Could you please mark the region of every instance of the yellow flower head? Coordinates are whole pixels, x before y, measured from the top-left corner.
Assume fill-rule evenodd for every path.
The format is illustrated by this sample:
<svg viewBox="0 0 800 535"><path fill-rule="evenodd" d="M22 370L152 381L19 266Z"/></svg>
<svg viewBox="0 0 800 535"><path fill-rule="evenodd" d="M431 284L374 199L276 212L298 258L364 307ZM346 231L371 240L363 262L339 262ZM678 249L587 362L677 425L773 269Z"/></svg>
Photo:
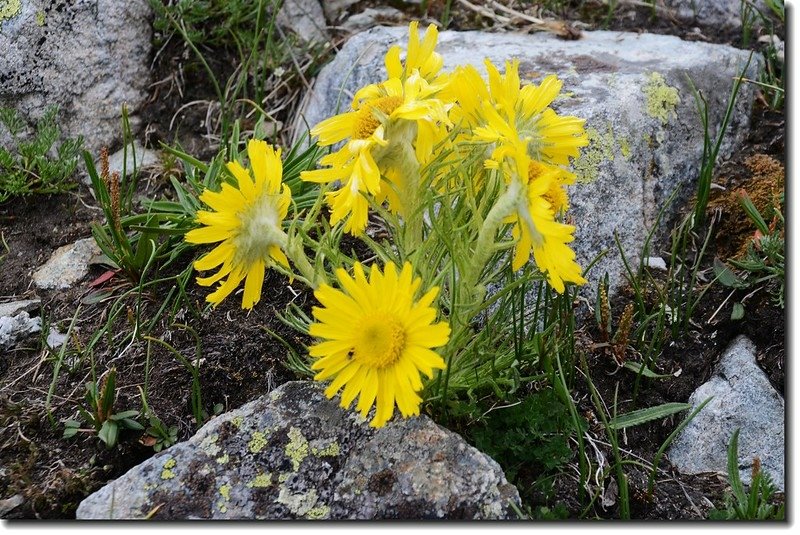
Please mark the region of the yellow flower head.
<svg viewBox="0 0 800 535"><path fill-rule="evenodd" d="M385 64L388 78L396 78L404 80L416 71L427 81L432 81L436 79L443 65L443 59L441 55L435 52L438 38L438 30L434 24L429 25L421 42L420 42L418 29L419 25L418 21L412 21L409 25L409 41L404 65L400 58L401 54L401 48L398 44L390 48L385 57Z"/></svg>
<svg viewBox="0 0 800 535"><path fill-rule="evenodd" d="M516 175L512 180L513 186L520 188L514 213L505 222L513 224L512 235L517 241L512 262L512 269L518 270L528 262L532 253L537 266L546 277L550 285L559 293L564 293L566 281L582 285L587 281L581 276L582 270L575 260L576 256L574 252L567 244L573 241L574 226L565 224L556 220L557 212L565 210L568 202L563 186L575 177L555 166L550 166L530 160L525 154L517 154L512 158L516 161L523 161L528 171L527 175L521 178Z"/></svg>
<svg viewBox="0 0 800 535"><path fill-rule="evenodd" d="M235 178L238 187L223 183L219 192L205 190L199 198L214 211L198 211L197 220L203 227L189 231L184 238L187 242L197 244L221 243L193 264L195 269L205 271L221 266L216 274L205 278L200 277L196 280L200 285L209 286L228 276L226 280L213 292L207 296L207 301L217 305L245 280L242 307L250 309L259 301L266 268L276 262L288 268L288 260L281 249L286 243L286 236L281 227L282 220L286 217L291 199L290 189L282 182L282 163L280 157L280 150L276 151L262 140L250 140L247 149L252 173L235 161L227 163L227 168Z"/></svg>
<svg viewBox="0 0 800 535"><path fill-rule="evenodd" d="M324 394L330 399L344 387L340 405L347 410L358 395L357 409L365 418L373 405L377 408L371 426L380 428L393 416L395 403L404 417L418 415L421 399L418 393L423 387L420 372L431 378L435 369L445 369L445 362L431 348L444 346L448 341L451 330L446 322L433 323L437 312L431 305L438 293L438 288L432 288L415 302L414 298L422 283L420 278L413 279L412 266L406 262L399 274L394 264L387 264L383 272L374 264L367 278L360 263L355 263L353 278L343 268L336 271L342 291L323 284L314 294L323 307L314 307L313 314L318 322L310 325L309 334L324 340L309 348L309 354L317 359L311 368L318 371L315 380L333 379Z"/></svg>
<svg viewBox="0 0 800 535"><path fill-rule="evenodd" d="M572 116L559 116L549 106L561 90L562 82L554 75L547 76L540 85L529 84L521 87L518 69L519 61L506 62L506 72L503 76L488 59L485 66L489 75L490 100L482 103L481 114L486 124L475 129L475 138L502 146L515 146L522 143L531 159L555 165L569 165L569 158L579 157L579 148L588 145L588 139L583 127L585 120ZM518 162L520 176L528 173L523 162Z"/></svg>
<svg viewBox="0 0 800 535"><path fill-rule="evenodd" d="M441 89L415 73L402 81L398 78L392 78L384 82L367 86L357 92L351 111L331 117L315 126L310 132L318 138L318 145L325 146L348 140L340 150L322 158L319 164L330 167L301 173L301 179L321 183L341 181L343 185L336 191L328 194L328 202L332 209L331 224L335 225L341 220L348 217L345 229L353 235L360 235L366 229L368 202L365 195L371 195L380 202L389 194L385 189L393 186L381 178L390 167L402 166L402 157L398 157L398 144L414 147L416 157L432 152L436 137L435 132L441 123L447 123L445 105L434 95Z"/></svg>

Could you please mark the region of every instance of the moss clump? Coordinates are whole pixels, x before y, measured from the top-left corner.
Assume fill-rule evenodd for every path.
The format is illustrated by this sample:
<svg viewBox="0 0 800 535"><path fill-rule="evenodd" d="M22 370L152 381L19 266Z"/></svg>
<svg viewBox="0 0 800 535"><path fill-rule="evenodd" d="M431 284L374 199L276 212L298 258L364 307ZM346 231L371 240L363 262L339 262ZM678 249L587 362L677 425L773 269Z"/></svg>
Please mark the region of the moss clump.
<svg viewBox="0 0 800 535"><path fill-rule="evenodd" d="M160 476L162 480L167 480L172 479L177 476L172 470L176 465L177 463L174 458L169 458L163 465L162 471Z"/></svg>
<svg viewBox="0 0 800 535"><path fill-rule="evenodd" d="M21 8L21 0L0 0L0 23L6 20L10 19L15 16L20 12Z"/></svg>
<svg viewBox="0 0 800 535"><path fill-rule="evenodd" d="M286 456L292 461L294 471L298 470L302 461L309 455L309 443L298 428L294 427L291 427L288 433L289 442L286 446L285 451Z"/></svg>
<svg viewBox="0 0 800 535"><path fill-rule="evenodd" d="M680 100L679 93L677 89L666 84L664 77L659 72L652 72L648 78L648 82L642 89L646 97L646 112L649 116L660 120L662 125L666 125L670 118L670 116L677 117L676 107Z"/></svg>

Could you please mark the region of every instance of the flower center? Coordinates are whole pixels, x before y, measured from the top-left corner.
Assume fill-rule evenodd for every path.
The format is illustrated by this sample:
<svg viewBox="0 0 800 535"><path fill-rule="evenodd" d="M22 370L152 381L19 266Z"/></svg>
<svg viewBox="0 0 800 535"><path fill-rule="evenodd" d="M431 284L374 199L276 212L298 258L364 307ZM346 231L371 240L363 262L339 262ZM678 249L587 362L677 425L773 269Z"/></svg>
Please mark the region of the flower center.
<svg viewBox="0 0 800 535"><path fill-rule="evenodd" d="M266 259L269 253L269 247L280 244L279 235L282 231L280 227L280 220L276 204L277 196L264 193L256 200L254 204L244 211L238 214L241 224L238 234L234 237L236 252L239 260L249 264L260 258Z"/></svg>
<svg viewBox="0 0 800 535"><path fill-rule="evenodd" d="M550 205L554 212L559 213L567 210L568 204L568 199L564 189L555 177L555 173L539 162L531 161L528 170L529 185L538 180L549 180L547 190L542 196Z"/></svg>
<svg viewBox="0 0 800 535"><path fill-rule="evenodd" d="M360 332L353 349L353 357L359 360L366 365L376 368L383 368L391 365L398 361L406 347L406 332L404 327L394 316L384 313L376 313L362 321Z"/></svg>
<svg viewBox="0 0 800 535"><path fill-rule="evenodd" d="M388 116L404 102L402 96L385 96L364 105L358 112L353 137L357 139L366 139L370 137L381 124L380 115L376 116L376 109L383 115Z"/></svg>

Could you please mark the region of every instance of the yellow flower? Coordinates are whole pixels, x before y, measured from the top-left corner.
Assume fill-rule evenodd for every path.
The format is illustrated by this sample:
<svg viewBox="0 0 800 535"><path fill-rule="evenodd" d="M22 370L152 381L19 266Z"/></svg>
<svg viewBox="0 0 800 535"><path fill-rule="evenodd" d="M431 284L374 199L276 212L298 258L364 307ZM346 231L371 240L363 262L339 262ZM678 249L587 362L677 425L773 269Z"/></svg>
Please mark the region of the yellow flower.
<svg viewBox="0 0 800 535"><path fill-rule="evenodd" d="M332 226L348 216L345 231L359 236L367 226L368 194L380 202L389 195L390 201L393 197L385 190L393 185L381 179L389 168L402 168L407 159L430 153L433 149L436 129L447 120L444 104L434 96L441 88L428 82L416 72L403 81L395 78L363 88L356 95L352 111L334 116L315 126L311 131L321 146L331 145L347 139L347 143L339 150L322 158L319 164L330 167L301 173L302 180L320 183L341 181L342 185L337 191L329 193L327 199L332 209L331 220ZM402 151L413 146L414 153L408 154ZM402 211L402 207L394 205L390 209Z"/></svg>
<svg viewBox="0 0 800 535"><path fill-rule="evenodd" d="M335 273L344 292L323 284L314 294L323 307L314 307L313 316L320 322L310 325L309 334L324 340L309 348L309 354L316 359L311 368L318 371L315 380L334 379L324 392L331 399L343 388L340 405L347 410L358 395L357 409L365 418L373 405L377 408L371 426L380 428L393 416L395 403L404 417L418 415L421 399L418 393L423 387L420 372L431 378L435 369L444 369L446 363L431 348L444 346L448 341L451 330L446 322L433 323L437 312L431 305L438 293L438 288L432 288L415 302L414 298L422 283L420 278L413 279L412 266L406 262L399 274L394 264L387 264L383 272L374 264L367 278L360 263L355 263L353 278L342 268Z"/></svg>
<svg viewBox="0 0 800 535"><path fill-rule="evenodd" d="M582 269L575 260L576 256L574 252L567 244L573 241L574 226L565 224L556 220L556 213L566 209L568 200L563 185L570 175L565 175L562 169L530 160L526 155L517 155L518 160L527 161L528 174L523 180L518 177L512 178L513 186L521 187L514 213L505 222L513 224L512 235L517 241L512 262L512 269L518 270L528 262L532 253L537 266L546 277L550 285L559 293L563 293L565 289L565 281L583 285L586 281L581 275Z"/></svg>
<svg viewBox="0 0 800 535"><path fill-rule="evenodd" d="M409 39L404 66L401 60L401 48L398 44L390 48L385 57L385 64L388 78L397 78L403 80L416 71L427 81L433 81L439 73L443 64L443 58L435 50L438 38L438 30L434 24L430 24L427 28L421 44L419 39L418 26L418 21L412 21L409 25Z"/></svg>
<svg viewBox="0 0 800 535"><path fill-rule="evenodd" d="M559 116L549 106L561 90L562 82L554 75L547 76L539 86L531 84L521 87L518 70L519 61L507 62L505 75L500 75L494 65L487 60L486 64L492 100L483 102L481 112L486 125L474 129L476 139L495 143L499 146L516 146L519 142L524 146L528 155L535 160L556 165L569 165L569 158L579 157L579 148L588 145L588 139L583 127L585 120L572 116ZM520 175L527 174L523 164L519 170Z"/></svg>
<svg viewBox="0 0 800 535"><path fill-rule="evenodd" d="M227 168L235 178L238 188L224 182L219 192L205 190L199 198L214 211L198 211L197 220L203 227L189 231L184 238L187 242L197 244L221 243L193 264L195 269L203 271L213 269L221 265L217 273L209 277L196 279L200 285L210 286L227 276L226 280L213 292L207 296L207 300L216 306L245 280L242 307L248 309L253 307L260 299L266 267L276 261L288 269L288 261L281 248L285 247L287 238L281 227L282 220L286 217L291 198L290 190L282 181L282 163L280 157L280 150L276 151L262 140L250 140L247 148L252 174L236 161L227 163Z"/></svg>

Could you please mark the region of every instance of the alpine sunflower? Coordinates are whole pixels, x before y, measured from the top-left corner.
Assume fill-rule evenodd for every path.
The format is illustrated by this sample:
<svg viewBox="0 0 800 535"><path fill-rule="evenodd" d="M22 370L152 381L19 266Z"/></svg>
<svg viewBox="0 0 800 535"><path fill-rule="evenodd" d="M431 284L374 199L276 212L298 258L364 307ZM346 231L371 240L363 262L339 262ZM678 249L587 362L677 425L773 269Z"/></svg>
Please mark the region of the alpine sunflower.
<svg viewBox="0 0 800 535"><path fill-rule="evenodd" d="M403 417L418 415L421 398L418 393L423 387L420 372L431 378L435 369L445 369L445 361L430 348L443 347L449 340L450 328L446 322L433 323L437 311L431 306L438 293L438 287L431 288L415 302L414 298L423 280L413 277L411 263L405 263L399 273L393 263L386 264L383 273L377 265L372 265L368 279L360 263L355 263L353 278L342 268L336 274L342 290L323 284L314 293L323 307L313 307L313 315L318 322L310 325L309 334L324 340L308 348L310 356L316 358L311 367L318 372L314 378L321 381L332 379L324 394L331 399L343 388L340 405L347 410L358 395L357 409L366 418L373 404L376 410L370 426L381 427L392 417L396 405Z"/></svg>
<svg viewBox="0 0 800 535"><path fill-rule="evenodd" d="M321 169L303 172L300 177L306 181L321 183L341 182L341 187L326 195L331 211L330 221L333 226L346 218L345 231L355 235L361 235L366 227L370 197L379 203L389 199L389 209L402 214L405 208L396 192L405 185L390 178L409 174L405 166L411 157L418 163L426 161L432 151L443 125L449 124L445 103L437 96L447 85L447 76L439 74L443 58L434 52L438 35L435 26L431 25L420 43L417 23L412 23L405 65L400 58L401 50L397 46L390 49L385 58L388 79L380 83L367 85L359 90L354 96L350 111L328 118L312 128L311 134L318 137L319 146L328 146L347 141L339 150L320 159Z"/></svg>
<svg viewBox="0 0 800 535"><path fill-rule="evenodd" d="M281 227L282 220L286 217L291 199L291 193L287 185L282 183L282 164L279 150L275 150L264 141L250 140L247 149L251 170L247 170L237 161L228 162L226 166L236 180L236 186L224 182L218 192L206 189L199 198L214 211L197 211L197 221L205 226L189 231L184 238L188 243L198 244L221 243L194 263L195 269L202 271L211 270L221 266L215 275L208 277L198 277L197 282L204 286L210 286L227 277L206 299L216 306L245 280L242 302L242 308L251 309L260 299L266 268L276 262L289 269L288 260L282 249L286 244L286 236Z"/></svg>

